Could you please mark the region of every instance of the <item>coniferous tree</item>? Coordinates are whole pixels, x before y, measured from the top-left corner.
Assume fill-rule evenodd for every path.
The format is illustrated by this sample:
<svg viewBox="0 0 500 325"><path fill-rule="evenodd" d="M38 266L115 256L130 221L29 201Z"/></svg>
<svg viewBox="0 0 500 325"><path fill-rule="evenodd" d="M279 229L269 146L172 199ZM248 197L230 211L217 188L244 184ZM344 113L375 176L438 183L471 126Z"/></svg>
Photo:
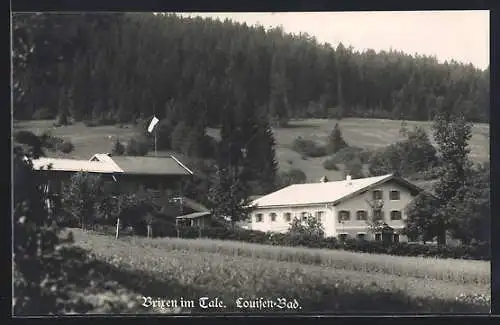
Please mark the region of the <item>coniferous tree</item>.
<svg viewBox="0 0 500 325"><path fill-rule="evenodd" d="M255 121L253 133L250 139L247 143L244 149L246 150L244 159L245 169L245 178L251 185L252 194L257 195L270 193L276 189L276 181L278 166L276 159L275 147L276 143L274 137L270 124L264 116Z"/></svg>
<svg viewBox="0 0 500 325"><path fill-rule="evenodd" d="M242 162L241 129L236 126L235 114L232 108L226 107L221 129L221 139L219 143L218 168L216 175L213 179L209 194L213 213L219 217L230 217L234 226L237 221L244 220L248 217L249 208L247 207L249 194L248 188L242 176L243 166Z"/></svg>
<svg viewBox="0 0 500 325"><path fill-rule="evenodd" d="M271 85L269 103L269 111L271 118L275 121L276 125L281 126L285 126L288 121L288 99L286 85L286 74L283 62L281 60L277 53L273 57L272 62L270 76Z"/></svg>
<svg viewBox="0 0 500 325"><path fill-rule="evenodd" d="M343 140L342 133L340 127L338 123L336 123L334 128L330 134L328 138L328 142L327 145L326 150L329 155L333 154L342 149L348 146L344 139Z"/></svg>

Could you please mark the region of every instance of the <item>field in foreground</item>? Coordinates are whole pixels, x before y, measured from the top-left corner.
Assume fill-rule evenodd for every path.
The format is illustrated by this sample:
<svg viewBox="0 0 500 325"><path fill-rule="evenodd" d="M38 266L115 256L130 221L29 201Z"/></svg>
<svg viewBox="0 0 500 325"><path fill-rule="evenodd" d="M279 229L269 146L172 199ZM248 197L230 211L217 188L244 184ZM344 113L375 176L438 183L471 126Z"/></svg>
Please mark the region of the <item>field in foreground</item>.
<svg viewBox="0 0 500 325"><path fill-rule="evenodd" d="M374 149L386 146L399 140L400 138L399 132L401 121L394 120L351 118L347 118L340 121L323 119L308 119L290 122L290 127L273 129L276 140L276 156L281 170L287 170L291 168L302 169L310 182L318 180L323 176L327 176L331 181L342 179L342 171L328 171L324 169L322 164L325 158L310 158L303 160L300 155L291 149L294 139L300 136L306 139L311 139L321 143L325 143L328 135L334 127L335 123L339 122L345 139L350 145L362 148ZM126 142L138 134L138 130L133 125L126 125L122 128L115 126L108 126L88 127L81 123L77 123L71 126L53 127L54 121L25 121L15 122L14 130L29 130L38 134L50 129L54 135L71 141L75 146L75 150L69 154L56 153L62 157L88 159L95 153L110 152L114 139L118 137L122 141ZM471 158L476 162L482 162L489 161L489 124L476 124L473 129L473 134L470 142L471 150ZM431 122L421 122L407 121L408 127L421 126L430 134ZM216 129L208 129L208 134L217 138L220 132Z"/></svg>
<svg viewBox="0 0 500 325"><path fill-rule="evenodd" d="M132 293L129 297L129 306L125 305L114 312L162 312L161 308L145 308L140 306L141 296L177 300L195 300L195 307L162 310L164 312L231 311L242 312L287 311L286 309L239 309L236 302L239 297L247 299L263 298L272 299L285 298L289 301L297 301L301 309L288 311L317 312L393 312L489 312L489 300L462 301L456 298L462 295L480 295L489 297L489 263L473 261L429 260L387 256L374 256L345 252L273 247L207 240L125 238L117 240L111 237L72 229L77 245L92 252L100 266L94 274L106 279ZM226 308L204 310L196 306L200 297L217 297L224 302Z"/></svg>

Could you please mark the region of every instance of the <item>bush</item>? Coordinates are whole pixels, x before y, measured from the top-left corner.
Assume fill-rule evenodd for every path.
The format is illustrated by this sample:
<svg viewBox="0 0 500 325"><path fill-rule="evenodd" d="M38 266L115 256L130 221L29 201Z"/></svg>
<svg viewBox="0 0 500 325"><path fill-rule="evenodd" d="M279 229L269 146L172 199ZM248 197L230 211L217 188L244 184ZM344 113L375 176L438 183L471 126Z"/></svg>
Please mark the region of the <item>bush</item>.
<svg viewBox="0 0 500 325"><path fill-rule="evenodd" d="M138 139L132 138L130 139L126 147L126 151L127 155L134 156L146 156L149 150L149 142L147 138L143 137L136 138Z"/></svg>
<svg viewBox="0 0 500 325"><path fill-rule="evenodd" d="M112 153L112 155L119 156L123 155L125 152L125 146L118 140L120 139L116 139L114 143L111 151Z"/></svg>
<svg viewBox="0 0 500 325"><path fill-rule="evenodd" d="M328 138L326 149L326 150L328 154L333 154L346 147L348 147L348 145L343 138L342 135L339 124L337 123L334 128L330 134Z"/></svg>
<svg viewBox="0 0 500 325"><path fill-rule="evenodd" d="M72 141L66 140L58 146L58 149L62 152L66 154L67 154L73 151L74 149L74 145L70 142Z"/></svg>
<svg viewBox="0 0 500 325"><path fill-rule="evenodd" d="M42 142L43 146L53 151L57 150L58 148L64 141L63 139L59 137L53 136L51 131L47 130L45 131L44 131L40 137L40 139Z"/></svg>
<svg viewBox="0 0 500 325"><path fill-rule="evenodd" d="M326 156L326 148L325 146L321 146L315 143L315 142L311 140L307 140L300 137L299 137L294 140L292 147L293 150L300 154L304 156L313 158Z"/></svg>
<svg viewBox="0 0 500 325"><path fill-rule="evenodd" d="M356 159L360 160L362 164L368 163L371 157L373 152L371 150L355 147L346 147L341 149L331 156L332 161L337 164L345 164Z"/></svg>
<svg viewBox="0 0 500 325"><path fill-rule="evenodd" d="M388 173L397 172L403 175L409 175L424 172L438 165L438 160L436 150L431 143L425 131L420 128L416 128L412 131L406 131L407 139L397 142L379 150L371 156L369 163L369 170L371 175L380 175Z"/></svg>
<svg viewBox="0 0 500 325"><path fill-rule="evenodd" d="M306 174L301 170L297 168L294 168L290 170L285 172L282 172L278 175L277 180L277 184L279 188L285 187L294 184L302 184L306 182L307 180Z"/></svg>
<svg viewBox="0 0 500 325"><path fill-rule="evenodd" d="M338 171L339 169L337 165L335 164L334 159L330 158L327 158L323 163L323 165L324 169L329 170L333 170Z"/></svg>

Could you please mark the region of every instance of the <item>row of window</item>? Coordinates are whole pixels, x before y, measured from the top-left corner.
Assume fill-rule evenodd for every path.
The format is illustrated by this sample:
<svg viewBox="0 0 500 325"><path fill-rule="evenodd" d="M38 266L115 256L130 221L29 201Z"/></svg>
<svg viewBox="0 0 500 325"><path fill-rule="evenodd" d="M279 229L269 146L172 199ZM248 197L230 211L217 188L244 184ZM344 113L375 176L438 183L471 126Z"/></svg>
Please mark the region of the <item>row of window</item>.
<svg viewBox="0 0 500 325"><path fill-rule="evenodd" d="M318 220L318 221L322 221L325 212L323 211L316 211L313 216L311 213L307 212L302 212L301 215L301 219L306 221L308 217L312 216ZM283 218L285 222L291 222L292 218L292 213L287 212L283 214ZM277 214L275 213L271 213L269 214L270 220L271 222L275 222L277 219ZM256 222L262 222L263 220L263 215L262 213L258 213L257 215L256 213Z"/></svg>
<svg viewBox="0 0 500 325"><path fill-rule="evenodd" d="M398 200L400 200L400 192L396 190L393 190L389 192L389 199L393 201ZM374 200L383 200L383 191L381 190L375 190L372 192L372 196Z"/></svg>
<svg viewBox="0 0 500 325"><path fill-rule="evenodd" d="M389 236L393 237L390 239L394 242L399 242L399 234L392 234ZM348 234L342 233L344 234L339 234L338 237L341 241L344 241L349 237ZM375 241L382 241L383 237L384 236L380 233L376 233L375 236ZM356 236L357 239L366 239L366 233L358 233Z"/></svg>
<svg viewBox="0 0 500 325"><path fill-rule="evenodd" d="M338 212L338 218L340 222L343 222L351 220L351 216L350 211L346 210L343 210ZM368 212L364 210L359 210L357 211L356 212L356 220L365 221L367 220ZM401 211L397 210L394 210L390 212L390 219L393 220L400 220L402 219L402 215ZM380 210L375 210L374 213L374 220L383 220L384 218L384 211Z"/></svg>
<svg viewBox="0 0 500 325"><path fill-rule="evenodd" d="M339 221L343 222L348 221L351 219L350 211L345 210L339 211L338 215ZM356 213L356 220L363 221L367 221L368 212L365 210L357 210ZM390 220L402 220L402 215L401 211L397 210L390 211ZM375 220L384 220L383 211L377 210L376 209L374 217ZM325 212L323 211L316 211L313 217L321 222ZM292 213L287 212L283 214L284 222L290 222L292 218ZM301 212L301 220L306 220L309 216L313 216L308 212ZM269 215L271 223L277 220L277 213L270 213ZM256 216L256 222L263 222L263 214L259 212Z"/></svg>

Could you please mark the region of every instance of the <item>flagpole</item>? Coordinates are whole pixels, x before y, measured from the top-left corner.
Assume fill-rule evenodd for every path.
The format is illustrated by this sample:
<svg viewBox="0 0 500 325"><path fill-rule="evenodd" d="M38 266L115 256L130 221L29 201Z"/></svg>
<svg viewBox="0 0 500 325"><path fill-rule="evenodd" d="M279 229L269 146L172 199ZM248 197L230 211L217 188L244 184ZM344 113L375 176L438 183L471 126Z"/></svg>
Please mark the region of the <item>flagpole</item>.
<svg viewBox="0 0 500 325"><path fill-rule="evenodd" d="M154 148L155 156L157 156L157 130L155 127L154 134Z"/></svg>

